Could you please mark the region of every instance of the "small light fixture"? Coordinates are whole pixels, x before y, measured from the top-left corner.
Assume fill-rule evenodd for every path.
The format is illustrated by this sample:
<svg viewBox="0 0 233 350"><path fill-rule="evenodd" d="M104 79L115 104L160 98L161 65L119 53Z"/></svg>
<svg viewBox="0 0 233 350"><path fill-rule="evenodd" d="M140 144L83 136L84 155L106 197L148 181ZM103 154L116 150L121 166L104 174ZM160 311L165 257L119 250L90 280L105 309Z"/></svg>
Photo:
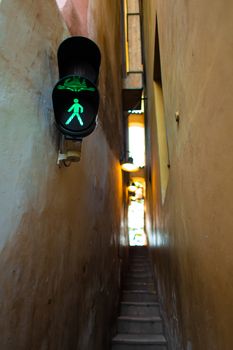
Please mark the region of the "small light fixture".
<svg viewBox="0 0 233 350"><path fill-rule="evenodd" d="M139 170L139 167L137 166L133 163L133 158L131 157L129 157L121 163L121 166L122 170L129 172L135 172Z"/></svg>
<svg viewBox="0 0 233 350"><path fill-rule="evenodd" d="M131 192L135 193L137 189L137 187L134 182L132 183L128 186L128 190Z"/></svg>
<svg viewBox="0 0 233 350"><path fill-rule="evenodd" d="M143 193L143 187L137 187L136 191L135 192L136 199L140 200L144 198Z"/></svg>

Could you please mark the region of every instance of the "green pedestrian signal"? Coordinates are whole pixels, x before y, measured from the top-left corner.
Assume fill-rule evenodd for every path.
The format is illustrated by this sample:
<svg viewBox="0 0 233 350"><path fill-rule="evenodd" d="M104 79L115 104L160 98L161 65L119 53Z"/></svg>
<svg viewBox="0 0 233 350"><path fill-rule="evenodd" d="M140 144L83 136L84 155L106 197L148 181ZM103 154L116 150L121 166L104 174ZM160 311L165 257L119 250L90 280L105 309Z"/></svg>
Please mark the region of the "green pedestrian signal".
<svg viewBox="0 0 233 350"><path fill-rule="evenodd" d="M65 123L66 125L70 124L70 122L74 119L72 118L77 117L78 121L81 126L83 126L83 122L81 117L80 116L79 112L82 113L83 113L83 109L84 110L82 106L77 102L79 101L78 99L74 99L74 104L68 109L68 113L69 112L73 111L72 115L69 117Z"/></svg>
<svg viewBox="0 0 233 350"><path fill-rule="evenodd" d="M82 37L71 37L62 42L58 50L58 62L60 79L54 87L52 96L55 119L58 128L62 134L70 139L81 139L93 132L96 126L96 121L99 103L99 95L97 87L100 59L100 52L96 44L89 39Z"/></svg>

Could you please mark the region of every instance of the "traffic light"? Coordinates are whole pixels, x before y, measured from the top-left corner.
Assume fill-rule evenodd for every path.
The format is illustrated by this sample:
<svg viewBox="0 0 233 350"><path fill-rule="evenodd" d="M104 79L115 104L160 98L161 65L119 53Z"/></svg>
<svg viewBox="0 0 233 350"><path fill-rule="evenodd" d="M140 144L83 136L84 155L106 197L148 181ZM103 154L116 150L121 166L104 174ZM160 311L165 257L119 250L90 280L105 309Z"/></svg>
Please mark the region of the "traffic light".
<svg viewBox="0 0 233 350"><path fill-rule="evenodd" d="M97 88L99 69L101 58L100 50L94 42L87 38L78 36L74 36L66 39L60 45L57 53L59 73L59 80L53 90L52 96L55 119L57 126L60 131L66 138L76 140L81 139L91 133L95 129L99 103L99 93Z"/></svg>

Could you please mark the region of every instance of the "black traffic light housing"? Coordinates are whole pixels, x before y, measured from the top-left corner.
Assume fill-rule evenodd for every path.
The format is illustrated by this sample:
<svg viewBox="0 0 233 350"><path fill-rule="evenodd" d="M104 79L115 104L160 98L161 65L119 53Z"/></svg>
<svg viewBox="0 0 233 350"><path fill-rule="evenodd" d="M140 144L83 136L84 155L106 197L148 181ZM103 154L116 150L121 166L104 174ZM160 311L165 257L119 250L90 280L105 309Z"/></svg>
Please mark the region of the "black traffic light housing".
<svg viewBox="0 0 233 350"><path fill-rule="evenodd" d="M59 72L59 80L53 89L52 98L56 124L61 133L67 138L77 140L89 135L95 129L99 103L99 93L97 88L98 82L99 68L101 60L101 55L98 46L91 40L87 38L78 36L74 36L66 39L59 46L57 55Z"/></svg>

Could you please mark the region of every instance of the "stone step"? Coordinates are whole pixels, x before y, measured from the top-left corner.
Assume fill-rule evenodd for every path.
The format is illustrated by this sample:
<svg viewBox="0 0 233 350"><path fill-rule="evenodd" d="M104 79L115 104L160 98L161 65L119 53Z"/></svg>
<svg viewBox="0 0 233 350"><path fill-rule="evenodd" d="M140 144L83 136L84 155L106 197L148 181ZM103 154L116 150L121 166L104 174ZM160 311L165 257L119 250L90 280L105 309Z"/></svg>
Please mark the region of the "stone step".
<svg viewBox="0 0 233 350"><path fill-rule="evenodd" d="M127 271L127 276L130 277L132 275L137 277L141 277L141 276L143 277L144 275L148 275L152 276L153 274L152 275L152 270L148 268L149 269L146 269L139 271L134 270L136 269L130 270Z"/></svg>
<svg viewBox="0 0 233 350"><path fill-rule="evenodd" d="M122 334L118 334L113 338L112 343L112 350L167 350L166 341L163 335L150 335Z"/></svg>
<svg viewBox="0 0 233 350"><path fill-rule="evenodd" d="M129 266L128 272L148 272L148 271L152 272L152 270L151 266L147 265L145 265L139 264L141 265L136 264L138 265L133 265Z"/></svg>
<svg viewBox="0 0 233 350"><path fill-rule="evenodd" d="M153 302L157 301L157 296L156 292L153 291L151 292L144 290L123 290L122 297L122 301L135 302Z"/></svg>
<svg viewBox="0 0 233 350"><path fill-rule="evenodd" d="M132 316L122 316L118 317L117 329L118 333L125 334L123 333L138 334L162 334L163 332L163 328L162 321L161 317L156 316L158 317L152 316L148 317L136 316L138 317Z"/></svg>
<svg viewBox="0 0 233 350"><path fill-rule="evenodd" d="M140 256L142 257L129 257L129 264L134 263L148 263L148 264L150 263L150 259L149 258L145 256Z"/></svg>
<svg viewBox="0 0 233 350"><path fill-rule="evenodd" d="M135 251L139 252L144 251L148 252L148 246L146 245L142 245L144 246L129 246L129 251L132 252L130 251Z"/></svg>
<svg viewBox="0 0 233 350"><path fill-rule="evenodd" d="M129 270L127 274L127 277L130 278L139 278L148 277L152 278L152 272L150 270L144 271L146 270L142 271L131 271Z"/></svg>
<svg viewBox="0 0 233 350"><path fill-rule="evenodd" d="M151 269L145 269L141 270L143 269L139 270L133 269L132 270L128 270L127 273L129 275L140 275L138 276L145 274L143 275L148 274L152 275L152 273Z"/></svg>
<svg viewBox="0 0 233 350"><path fill-rule="evenodd" d="M148 252L145 251L140 253L138 252L130 251L129 253L129 257L146 257L144 256L148 257L149 257L149 256Z"/></svg>
<svg viewBox="0 0 233 350"><path fill-rule="evenodd" d="M126 279L124 279L131 283L134 282L144 282L153 283L154 279L153 281L153 277L148 275L149 276L134 276L126 275Z"/></svg>
<svg viewBox="0 0 233 350"><path fill-rule="evenodd" d="M128 258L129 262L136 262L134 261L139 262L144 262L146 261L148 263L152 262L151 261L149 257L147 256L137 256L139 257L135 256L129 256Z"/></svg>
<svg viewBox="0 0 233 350"><path fill-rule="evenodd" d="M128 264L129 268L136 267L147 267L151 268L151 264L150 261L141 260L139 261L130 261L132 262Z"/></svg>
<svg viewBox="0 0 233 350"><path fill-rule="evenodd" d="M150 282L128 282L127 279L123 285L125 290L145 290L150 292L151 291L155 291L154 283Z"/></svg>
<svg viewBox="0 0 233 350"><path fill-rule="evenodd" d="M134 263L129 265L128 267L128 271L132 271L132 270L136 272L145 271L152 271L152 268L150 264L144 263L140 263L136 262Z"/></svg>
<svg viewBox="0 0 233 350"><path fill-rule="evenodd" d="M128 270L127 271L128 273L135 272L133 273L142 272L148 272L152 273L153 271L150 266L147 266L137 265L135 266L130 266Z"/></svg>
<svg viewBox="0 0 233 350"><path fill-rule="evenodd" d="M120 315L123 316L143 316L148 317L152 316L156 317L160 316L160 314L159 303L155 302L121 302L120 305Z"/></svg>
<svg viewBox="0 0 233 350"><path fill-rule="evenodd" d="M131 265L131 267L130 265L128 271L133 272L143 272L152 271L151 267L150 265L142 266L144 265L134 266Z"/></svg>
<svg viewBox="0 0 233 350"><path fill-rule="evenodd" d="M145 261L150 262L150 260L148 256L144 255L145 256L129 256L129 262L136 261L140 261L138 262Z"/></svg>
<svg viewBox="0 0 233 350"><path fill-rule="evenodd" d="M149 254L147 253L146 252L141 254L137 253L138 254L131 252L129 254L129 258L144 258L145 257L149 259Z"/></svg>
<svg viewBox="0 0 233 350"><path fill-rule="evenodd" d="M149 255L147 250L140 251L134 250L130 250L129 253L129 257L133 257L144 256L148 257Z"/></svg>

